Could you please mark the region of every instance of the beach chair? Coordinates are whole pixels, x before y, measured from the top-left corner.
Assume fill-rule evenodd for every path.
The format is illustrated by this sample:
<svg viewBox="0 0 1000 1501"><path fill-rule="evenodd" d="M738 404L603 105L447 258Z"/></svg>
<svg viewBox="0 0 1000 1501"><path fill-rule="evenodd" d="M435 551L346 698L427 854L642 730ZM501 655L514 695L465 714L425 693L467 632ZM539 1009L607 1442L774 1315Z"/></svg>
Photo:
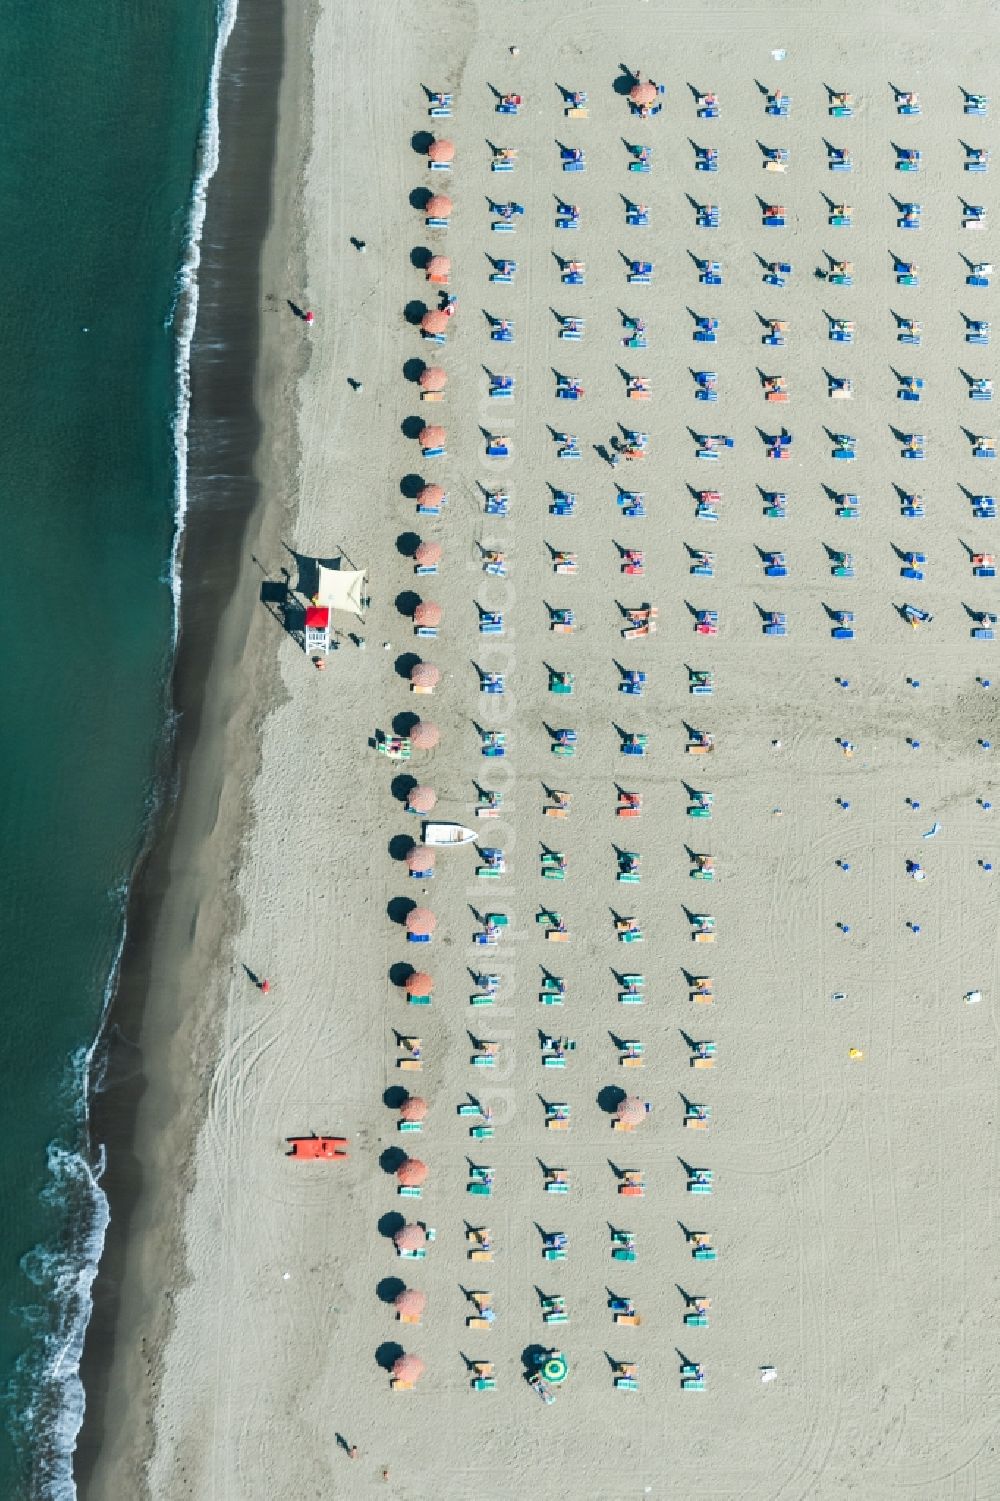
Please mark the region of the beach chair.
<svg viewBox="0 0 1000 1501"><path fill-rule="evenodd" d="M763 632L767 636L787 636L787 624L785 612L771 612L764 617Z"/></svg>
<svg viewBox="0 0 1000 1501"><path fill-rule="evenodd" d="M910 402L920 402L924 384L923 378L911 376L905 376L900 379L897 391L897 399Z"/></svg>
<svg viewBox="0 0 1000 1501"><path fill-rule="evenodd" d="M719 327L719 320L715 318L698 316L696 320L693 335L694 342L713 344L717 342L717 338Z"/></svg>
<svg viewBox="0 0 1000 1501"><path fill-rule="evenodd" d="M986 206L966 204L963 209L962 224L962 229L983 229L986 225Z"/></svg>
<svg viewBox="0 0 1000 1501"><path fill-rule="evenodd" d="M765 503L763 507L763 516L772 519L787 519L787 496L782 492L765 492Z"/></svg>
<svg viewBox="0 0 1000 1501"><path fill-rule="evenodd" d="M997 456L997 452L994 438L979 435L974 441L972 455L974 459L994 460Z"/></svg>
<svg viewBox="0 0 1000 1501"><path fill-rule="evenodd" d="M580 148L560 147L560 164L563 172L585 172L586 168L585 152Z"/></svg>
<svg viewBox="0 0 1000 1501"><path fill-rule="evenodd" d="M581 225L581 216L579 207L558 202L555 217L555 229L560 230L578 230Z"/></svg>
<svg viewBox="0 0 1000 1501"><path fill-rule="evenodd" d="M991 402L993 392L993 384L991 379L980 378L972 380L969 390L969 398L974 401L983 402Z"/></svg>
<svg viewBox="0 0 1000 1501"><path fill-rule="evenodd" d="M515 392L515 377L508 375L492 375L490 379L490 384L488 394L490 399L506 399L513 400Z"/></svg>
<svg viewBox="0 0 1000 1501"><path fill-rule="evenodd" d="M971 560L973 577L980 578L995 578L997 574L995 556L990 554L981 553L973 555Z"/></svg>
<svg viewBox="0 0 1000 1501"><path fill-rule="evenodd" d="M713 92L696 95L696 114L699 119L713 119L720 118L720 104L717 96Z"/></svg>
<svg viewBox="0 0 1000 1501"><path fill-rule="evenodd" d="M853 97L849 92L831 92L829 97L828 110L828 115L833 118L843 119L852 117L854 112Z"/></svg>
<svg viewBox="0 0 1000 1501"><path fill-rule="evenodd" d="M895 169L901 172L920 172L922 164L922 154L919 150L898 148L896 156Z"/></svg>
<svg viewBox="0 0 1000 1501"><path fill-rule="evenodd" d="M700 284L711 286L723 286L722 262L703 260L699 263L699 274L698 279Z"/></svg>
<svg viewBox="0 0 1000 1501"><path fill-rule="evenodd" d="M967 320L965 340L968 344L980 347L988 346L990 338L991 326L990 321L978 320Z"/></svg>
<svg viewBox="0 0 1000 1501"><path fill-rule="evenodd" d="M564 118L587 118L589 114L588 106L588 95L586 91L574 91L564 95Z"/></svg>
<svg viewBox="0 0 1000 1501"><path fill-rule="evenodd" d="M973 519L995 519L997 514L995 501L993 496L973 496Z"/></svg>
<svg viewBox="0 0 1000 1501"><path fill-rule="evenodd" d="M828 226L833 227L853 227L853 211L847 204L835 205L830 209L828 217Z"/></svg>
<svg viewBox="0 0 1000 1501"><path fill-rule="evenodd" d="M836 578L853 578L855 574L853 555L842 552L835 552L831 558L831 575Z"/></svg>
<svg viewBox="0 0 1000 1501"><path fill-rule="evenodd" d="M765 115L775 118L787 118L791 111L792 99L780 90L767 95L764 109Z"/></svg>
<svg viewBox="0 0 1000 1501"><path fill-rule="evenodd" d="M712 1193L714 1180L712 1171L705 1169L692 1169L689 1173L686 1185L686 1190L689 1194L698 1195L708 1195Z"/></svg>
<svg viewBox="0 0 1000 1501"><path fill-rule="evenodd" d="M828 150L828 168L829 172L848 173L853 172L853 163L850 151L846 148L834 147L830 146Z"/></svg>
<svg viewBox="0 0 1000 1501"><path fill-rule="evenodd" d="M695 146L695 164L697 172L716 173L719 169L719 156L718 149L714 147L703 147Z"/></svg>
<svg viewBox="0 0 1000 1501"><path fill-rule="evenodd" d="M652 262L634 260L629 262L629 269L626 275L628 285L650 285L654 267Z"/></svg>
<svg viewBox="0 0 1000 1501"><path fill-rule="evenodd" d="M921 110L917 94L911 91L903 91L895 90L895 102L898 116L920 116Z"/></svg>
<svg viewBox="0 0 1000 1501"><path fill-rule="evenodd" d="M698 207L696 214L696 227L710 229L718 229L720 222L720 214L718 205L706 204Z"/></svg>
<svg viewBox="0 0 1000 1501"><path fill-rule="evenodd" d="M966 93L964 98L963 113L967 116L979 118L986 118L988 114L989 104L988 96L984 94L972 94Z"/></svg>
<svg viewBox="0 0 1000 1501"><path fill-rule="evenodd" d="M920 286L918 269L915 263L896 261L893 266L897 285L915 287Z"/></svg>
<svg viewBox="0 0 1000 1501"><path fill-rule="evenodd" d="M430 106L427 112L431 118L446 118L452 115L452 93L437 93L430 96Z"/></svg>
<svg viewBox="0 0 1000 1501"><path fill-rule="evenodd" d="M561 340L579 341L583 339L585 331L585 320L581 318L565 318L561 320L558 336Z"/></svg>
<svg viewBox="0 0 1000 1501"><path fill-rule="evenodd" d="M971 638L975 640L987 640L992 641L995 637L995 633L992 628L984 627L973 627L970 632Z"/></svg>
<svg viewBox="0 0 1000 1501"><path fill-rule="evenodd" d="M499 98L495 106L496 114L514 116L518 115L523 104L523 98L520 94L510 93Z"/></svg>
<svg viewBox="0 0 1000 1501"><path fill-rule="evenodd" d="M706 1389L706 1379L702 1365L686 1362L681 1367L681 1389L689 1391L702 1391Z"/></svg>
<svg viewBox="0 0 1000 1501"><path fill-rule="evenodd" d="M976 263L965 280L968 287L989 287L993 268L992 263Z"/></svg>
<svg viewBox="0 0 1000 1501"><path fill-rule="evenodd" d="M635 145L627 147L631 158L628 163L628 171L641 174L650 174L652 166L652 149L647 146Z"/></svg>
<svg viewBox="0 0 1000 1501"><path fill-rule="evenodd" d="M765 555L764 564L764 572L766 578L784 578L789 575L784 553L771 553Z"/></svg>

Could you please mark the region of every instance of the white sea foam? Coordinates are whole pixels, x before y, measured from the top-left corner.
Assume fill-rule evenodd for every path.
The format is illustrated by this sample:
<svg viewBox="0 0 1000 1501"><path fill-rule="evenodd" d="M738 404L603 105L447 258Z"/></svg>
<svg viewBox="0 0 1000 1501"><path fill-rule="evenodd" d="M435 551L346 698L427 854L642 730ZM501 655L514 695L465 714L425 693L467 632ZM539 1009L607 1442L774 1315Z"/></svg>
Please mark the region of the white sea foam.
<svg viewBox="0 0 1000 1501"><path fill-rule="evenodd" d="M219 0L217 38L210 76L205 113L198 150L198 169L194 181L182 259L166 324L175 330L177 392L173 425L175 457L175 526L169 568L169 581L173 596L173 637L177 640L181 586L181 559L188 503L187 472L189 437L191 352L198 310L202 238L209 186L218 168L220 151L219 110L219 87L224 52L236 20L238 0Z"/></svg>

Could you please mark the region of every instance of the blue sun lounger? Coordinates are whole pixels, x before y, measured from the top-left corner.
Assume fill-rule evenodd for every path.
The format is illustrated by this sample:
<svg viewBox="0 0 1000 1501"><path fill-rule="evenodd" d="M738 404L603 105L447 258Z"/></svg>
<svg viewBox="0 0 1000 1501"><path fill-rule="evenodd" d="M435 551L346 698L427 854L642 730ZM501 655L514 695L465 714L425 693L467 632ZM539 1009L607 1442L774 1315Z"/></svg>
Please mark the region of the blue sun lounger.
<svg viewBox="0 0 1000 1501"><path fill-rule="evenodd" d="M787 636L787 618L785 612L771 612L765 620L763 627L763 634L770 636Z"/></svg>
<svg viewBox="0 0 1000 1501"><path fill-rule="evenodd" d="M828 225L831 227L852 227L853 223L853 219L851 214L831 212L828 217Z"/></svg>
<svg viewBox="0 0 1000 1501"><path fill-rule="evenodd" d="M492 376L488 394L491 399L508 399L513 400L515 392L515 377L507 375Z"/></svg>
<svg viewBox="0 0 1000 1501"><path fill-rule="evenodd" d="M514 343L515 329L514 324L508 320L502 320L490 325L490 339L495 342Z"/></svg>
<svg viewBox="0 0 1000 1501"><path fill-rule="evenodd" d="M828 171L833 172L849 173L853 171L853 163L846 148L831 148L828 157Z"/></svg>
<svg viewBox="0 0 1000 1501"><path fill-rule="evenodd" d="M452 115L452 95L448 93L439 93L432 96L428 113L431 118L446 118Z"/></svg>
<svg viewBox="0 0 1000 1501"><path fill-rule="evenodd" d="M966 116L981 118L986 118L988 114L989 104L988 96L981 94L966 94L964 101L963 112Z"/></svg>
<svg viewBox="0 0 1000 1501"><path fill-rule="evenodd" d="M840 519L857 519L860 515L860 496L853 494L842 494L837 497L835 515Z"/></svg>
<svg viewBox="0 0 1000 1501"><path fill-rule="evenodd" d="M483 612L479 619L479 633L486 635L500 635L504 633L504 624L502 612L497 611Z"/></svg>
<svg viewBox="0 0 1000 1501"><path fill-rule="evenodd" d="M630 261L627 276L627 282L631 285L650 285L654 267L651 261Z"/></svg>
<svg viewBox="0 0 1000 1501"><path fill-rule="evenodd" d="M700 261L699 266L699 281L702 285L719 286L723 285L722 268L721 263L716 261Z"/></svg>
<svg viewBox="0 0 1000 1501"><path fill-rule="evenodd" d="M991 325L989 321L975 320L969 320L965 337L968 344L983 347L989 344Z"/></svg>
<svg viewBox="0 0 1000 1501"><path fill-rule="evenodd" d="M719 327L718 319L707 317L697 317L693 337L695 342L713 344L717 342L717 334Z"/></svg>
<svg viewBox="0 0 1000 1501"><path fill-rule="evenodd" d="M512 284L517 268L517 263L509 260L503 260L495 263L496 268L489 276L490 283L499 284Z"/></svg>
<svg viewBox="0 0 1000 1501"><path fill-rule="evenodd" d="M972 454L973 458L987 460L995 460L997 456L997 449L990 443L985 443L977 440L977 444L973 447Z"/></svg>
<svg viewBox="0 0 1000 1501"><path fill-rule="evenodd" d="M698 207L696 215L696 227L714 229L719 227L719 210L717 205L703 205Z"/></svg>
<svg viewBox="0 0 1000 1501"><path fill-rule="evenodd" d="M507 517L509 513L509 496L502 493L493 493L486 496L484 507L484 514L492 516Z"/></svg>
<svg viewBox="0 0 1000 1501"><path fill-rule="evenodd" d="M585 319L579 318L564 318L560 325L558 336L561 340L579 341L583 339L585 331Z"/></svg>
<svg viewBox="0 0 1000 1501"><path fill-rule="evenodd" d="M719 168L719 159L717 147L696 147L696 171L715 173Z"/></svg>
<svg viewBox="0 0 1000 1501"><path fill-rule="evenodd" d="M995 633L992 628L984 627L973 627L970 632L971 638L975 640L987 640L992 641L995 637Z"/></svg>
<svg viewBox="0 0 1000 1501"><path fill-rule="evenodd" d="M969 391L969 398L974 401L987 402L992 401L992 381L984 378L972 380Z"/></svg>
<svg viewBox="0 0 1000 1501"><path fill-rule="evenodd" d="M854 334L853 323L843 320L831 320L828 329L828 337L830 341L846 344L852 344L854 340Z"/></svg>
<svg viewBox="0 0 1000 1501"><path fill-rule="evenodd" d="M792 99L779 92L767 96L765 107L765 114L770 117L781 118L786 118L790 115Z"/></svg>
<svg viewBox="0 0 1000 1501"><path fill-rule="evenodd" d="M835 461L844 461L846 462L855 461L857 456L856 449L852 446L843 445L833 448L831 456Z"/></svg>
<svg viewBox="0 0 1000 1501"><path fill-rule="evenodd" d="M966 158L964 164L964 171L975 173L984 173L988 171L990 158L990 154L988 150L981 148L966 147Z"/></svg>
<svg viewBox="0 0 1000 1501"><path fill-rule="evenodd" d="M627 227L644 227L648 226L650 222L650 218L648 210L641 210L636 207L628 207L625 218Z"/></svg>
<svg viewBox="0 0 1000 1501"><path fill-rule="evenodd" d="M499 438L490 438L487 442L485 453L487 457L495 458L508 457L510 453L509 445L506 440Z"/></svg>
<svg viewBox="0 0 1000 1501"><path fill-rule="evenodd" d="M560 159L563 172L585 172L586 168L585 156L582 149L563 147L560 153Z"/></svg>
<svg viewBox="0 0 1000 1501"><path fill-rule="evenodd" d="M762 218L762 223L763 227L785 227L786 219L784 213L779 213L764 211Z"/></svg>

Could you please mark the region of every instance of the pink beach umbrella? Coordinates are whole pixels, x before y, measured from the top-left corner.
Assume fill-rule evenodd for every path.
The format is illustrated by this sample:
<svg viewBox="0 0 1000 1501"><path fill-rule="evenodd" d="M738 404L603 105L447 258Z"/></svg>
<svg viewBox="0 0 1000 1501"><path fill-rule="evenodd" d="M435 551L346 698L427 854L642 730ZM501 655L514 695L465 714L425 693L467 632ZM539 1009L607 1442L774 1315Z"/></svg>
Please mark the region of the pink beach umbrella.
<svg viewBox="0 0 1000 1501"><path fill-rule="evenodd" d="M644 1101L637 1096L631 1095L621 1100L616 1110L616 1118L623 1123L635 1126L641 1123L645 1118L646 1113Z"/></svg>
<svg viewBox="0 0 1000 1501"><path fill-rule="evenodd" d="M404 1354L397 1359L392 1368L393 1377L397 1380L405 1382L416 1382L426 1370L425 1362L418 1356L411 1354Z"/></svg>
<svg viewBox="0 0 1000 1501"><path fill-rule="evenodd" d="M422 316L420 324L421 329L425 334L436 335L448 332L449 320L445 312L440 309L430 309Z"/></svg>
<svg viewBox="0 0 1000 1501"><path fill-rule="evenodd" d="M408 914L405 923L407 932L423 936L430 936L436 930L437 920L435 914L428 909L416 907Z"/></svg>
<svg viewBox="0 0 1000 1501"><path fill-rule="evenodd" d="M436 725L429 722L420 721L413 729L410 736L412 747L421 750L432 750L438 745L440 738L440 733Z"/></svg>
<svg viewBox="0 0 1000 1501"><path fill-rule="evenodd" d="M435 664L424 662L419 662L412 669L410 675L411 684L415 687L431 689L437 686L440 681L441 675L440 669Z"/></svg>
<svg viewBox="0 0 1000 1501"><path fill-rule="evenodd" d="M453 211L453 203L449 196L442 194L433 194L426 205L425 212L428 217L448 219Z"/></svg>
<svg viewBox="0 0 1000 1501"><path fill-rule="evenodd" d="M426 281L442 284L447 284L450 277L451 267L451 258L444 255L436 254L430 257L425 269Z"/></svg>
<svg viewBox="0 0 1000 1501"><path fill-rule="evenodd" d="M446 441L446 431L441 425L433 424L424 426L421 430L419 436L419 442L422 449L430 449L443 447Z"/></svg>
<svg viewBox="0 0 1000 1501"><path fill-rule="evenodd" d="M433 981L432 976L425 972L415 971L408 976L402 987L407 994L423 997L433 994Z"/></svg>
<svg viewBox="0 0 1000 1501"><path fill-rule="evenodd" d="M436 862L436 853L434 849L429 849L422 846L417 846L407 852L406 861L408 869L413 875L429 873L434 870Z"/></svg>
<svg viewBox="0 0 1000 1501"><path fill-rule="evenodd" d="M443 611L439 603L430 600L420 602L415 608L413 617L415 625L423 627L438 627L441 622Z"/></svg>
<svg viewBox="0 0 1000 1501"><path fill-rule="evenodd" d="M416 1122L423 1121L428 1113L428 1105L426 1100L417 1096L410 1096L402 1104L399 1111L400 1119L405 1122Z"/></svg>
<svg viewBox="0 0 1000 1501"><path fill-rule="evenodd" d="M441 560L443 553L443 549L440 543L432 541L421 541L417 547L415 554L415 561L418 566L436 566Z"/></svg>
<svg viewBox="0 0 1000 1501"><path fill-rule="evenodd" d="M439 507L444 501L446 497L446 492L442 486L436 483L429 483L422 487L417 497L418 505L430 507Z"/></svg>
<svg viewBox="0 0 1000 1501"><path fill-rule="evenodd" d="M429 1170L426 1164L418 1159L406 1158L400 1165L396 1171L396 1177L400 1186L411 1187L420 1187L426 1182Z"/></svg>
<svg viewBox="0 0 1000 1501"><path fill-rule="evenodd" d="M444 390L447 385L448 376L445 370L439 367L426 367L419 376L418 383L421 389L426 392L439 392Z"/></svg>
<svg viewBox="0 0 1000 1501"><path fill-rule="evenodd" d="M440 163L448 163L453 161L455 156L455 148L453 143L449 140L441 138L433 141L428 148L427 154L430 161Z"/></svg>
<svg viewBox="0 0 1000 1501"><path fill-rule="evenodd" d="M657 89L651 82L645 81L634 84L629 94L630 101L637 106L647 106L655 102L657 95Z"/></svg>
<svg viewBox="0 0 1000 1501"><path fill-rule="evenodd" d="M412 1251L424 1248L426 1244L426 1232L420 1224L413 1223L402 1226L394 1235L394 1243L398 1250L405 1251Z"/></svg>
<svg viewBox="0 0 1000 1501"><path fill-rule="evenodd" d="M437 795L434 789L428 786L417 786L409 793L406 805L409 811L418 814L427 814L431 812L437 803Z"/></svg>
<svg viewBox="0 0 1000 1501"><path fill-rule="evenodd" d="M419 1320L426 1308L427 1302L427 1295L422 1291L415 1289L405 1289L394 1298L394 1306L398 1314L402 1317Z"/></svg>

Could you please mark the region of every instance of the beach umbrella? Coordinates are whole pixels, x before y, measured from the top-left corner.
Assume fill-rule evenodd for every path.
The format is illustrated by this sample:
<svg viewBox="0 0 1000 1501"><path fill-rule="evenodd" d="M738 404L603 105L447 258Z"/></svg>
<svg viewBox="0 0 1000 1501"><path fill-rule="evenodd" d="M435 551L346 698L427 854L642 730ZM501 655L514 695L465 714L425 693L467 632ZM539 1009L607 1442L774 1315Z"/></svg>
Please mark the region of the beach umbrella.
<svg viewBox="0 0 1000 1501"><path fill-rule="evenodd" d="M426 662L419 662L411 670L410 679L412 686L433 689L440 681L441 676L440 669L433 664Z"/></svg>
<svg viewBox="0 0 1000 1501"><path fill-rule="evenodd" d="M415 1096L410 1096L402 1104L399 1111L400 1119L407 1122L415 1122L424 1120L428 1112L428 1106L425 1099Z"/></svg>
<svg viewBox="0 0 1000 1501"><path fill-rule="evenodd" d="M443 549L440 543L433 541L421 541L418 546L415 553L415 561L418 566L434 566L440 561L443 554Z"/></svg>
<svg viewBox="0 0 1000 1501"><path fill-rule="evenodd" d="M402 987L407 994L424 997L431 994L433 990L433 981L432 976L425 972L415 972L410 974L404 982Z"/></svg>
<svg viewBox="0 0 1000 1501"><path fill-rule="evenodd" d="M394 1298L394 1307L401 1316L419 1318L426 1309L427 1301L427 1295L422 1291L414 1289L405 1289Z"/></svg>
<svg viewBox="0 0 1000 1501"><path fill-rule="evenodd" d="M428 149L427 154L430 161L444 163L453 161L455 156L455 148L453 143L449 140L443 138L432 141Z"/></svg>
<svg viewBox="0 0 1000 1501"><path fill-rule="evenodd" d="M428 909L418 907L411 910L405 921L406 931L420 935L429 936L435 931L437 922L435 914Z"/></svg>
<svg viewBox="0 0 1000 1501"><path fill-rule="evenodd" d="M441 334L446 332L450 321L444 311L440 309L430 309L422 316L420 326L423 331L429 334Z"/></svg>
<svg viewBox="0 0 1000 1501"><path fill-rule="evenodd" d="M429 1171L426 1164L419 1159L407 1158L400 1165L396 1171L396 1176L400 1185L410 1187L419 1187L426 1181Z"/></svg>
<svg viewBox="0 0 1000 1501"><path fill-rule="evenodd" d="M426 1232L420 1224L411 1223L403 1226L393 1235L394 1243L398 1250L412 1251L424 1248L426 1244Z"/></svg>
<svg viewBox="0 0 1000 1501"><path fill-rule="evenodd" d="M639 106L647 106L655 102L657 95L657 90L654 84L647 82L637 82L630 91L629 96L631 102Z"/></svg>
<svg viewBox="0 0 1000 1501"><path fill-rule="evenodd" d="M410 737L412 746L420 750L430 750L436 747L440 739L440 733L436 725L429 722L420 721L413 729Z"/></svg>
<svg viewBox="0 0 1000 1501"><path fill-rule="evenodd" d="M440 506L446 498L446 493L443 487L436 483L428 483L422 488L417 497L417 501L421 505L432 507Z"/></svg>
<svg viewBox="0 0 1000 1501"><path fill-rule="evenodd" d="M449 218L454 207L451 198L443 194L433 194L426 205L425 212L428 217L439 218Z"/></svg>
<svg viewBox="0 0 1000 1501"><path fill-rule="evenodd" d="M419 442L422 449L443 447L446 441L446 431L442 426L434 424L424 426L421 430L419 436Z"/></svg>
<svg viewBox="0 0 1000 1501"><path fill-rule="evenodd" d="M406 861L410 873L419 874L430 872L435 868L436 858L436 851L419 845L407 852Z"/></svg>
<svg viewBox="0 0 1000 1501"><path fill-rule="evenodd" d="M427 279L439 278L445 280L450 276L451 268L451 258L445 255L436 254L430 257L425 269Z"/></svg>
<svg viewBox="0 0 1000 1501"><path fill-rule="evenodd" d="M443 613L441 605L432 601L422 601L414 608L414 622L416 626L436 627L440 625Z"/></svg>
<svg viewBox="0 0 1000 1501"><path fill-rule="evenodd" d="M568 1364L564 1355L558 1351L550 1351L542 1367L542 1377L549 1384L560 1384L565 1380L568 1374Z"/></svg>
<svg viewBox="0 0 1000 1501"><path fill-rule="evenodd" d="M411 1354L404 1354L397 1359L392 1368L392 1375L398 1380L406 1382L416 1382L426 1369L425 1362L418 1356Z"/></svg>
<svg viewBox="0 0 1000 1501"><path fill-rule="evenodd" d="M433 788L426 786L417 786L410 793L407 800L407 808L411 811L418 814L427 814L431 812L437 803L437 795Z"/></svg>
<svg viewBox="0 0 1000 1501"><path fill-rule="evenodd" d="M646 1113L644 1101L637 1096L630 1095L621 1100L616 1110L616 1118L623 1122L634 1125L641 1123L645 1118Z"/></svg>
<svg viewBox="0 0 1000 1501"><path fill-rule="evenodd" d="M447 373L441 367L425 367L419 377L419 386L423 391L434 392L443 391L447 384Z"/></svg>

